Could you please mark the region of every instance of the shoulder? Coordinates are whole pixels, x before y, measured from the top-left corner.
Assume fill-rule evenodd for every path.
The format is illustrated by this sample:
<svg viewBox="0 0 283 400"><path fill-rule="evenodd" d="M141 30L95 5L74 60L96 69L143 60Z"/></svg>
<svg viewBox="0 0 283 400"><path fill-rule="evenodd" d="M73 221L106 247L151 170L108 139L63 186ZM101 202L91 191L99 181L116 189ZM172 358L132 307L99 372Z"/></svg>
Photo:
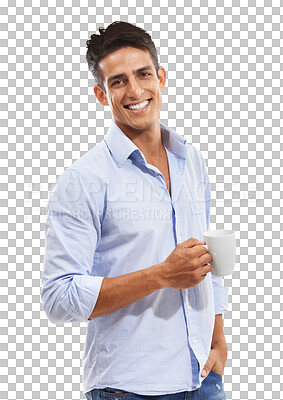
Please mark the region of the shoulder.
<svg viewBox="0 0 283 400"><path fill-rule="evenodd" d="M111 158L108 150L104 140L102 142L92 148L79 159L72 164L68 169L75 170L85 179L90 182L91 182L97 178L103 176L111 167Z"/></svg>
<svg viewBox="0 0 283 400"><path fill-rule="evenodd" d="M59 201L71 200L75 202L81 201L85 199L89 202L97 204L101 210L103 208L104 198L109 182L109 178L113 169L112 165L113 161L106 146L104 141L92 148L79 159L65 169L52 186L50 197Z"/></svg>
<svg viewBox="0 0 283 400"><path fill-rule="evenodd" d="M160 123L161 129L164 135L163 137L165 140L168 146L177 156L186 157L188 161L195 162L202 162L203 158L201 153L196 147L189 143L185 140L184 136L180 134L173 129L169 127L162 123Z"/></svg>
<svg viewBox="0 0 283 400"><path fill-rule="evenodd" d="M192 144L186 143L187 153L187 157L190 159L199 160L203 160L203 157L199 149L198 149L194 146Z"/></svg>
<svg viewBox="0 0 283 400"><path fill-rule="evenodd" d="M193 163L196 166L200 166L204 173L205 172L207 167L206 164L205 160L201 151L194 146L190 144L186 144L187 148L187 155L189 162Z"/></svg>
<svg viewBox="0 0 283 400"><path fill-rule="evenodd" d="M112 158L109 153L109 151L104 141L103 141L92 148L79 159L77 160L71 165L65 169L58 179L59 183L70 179L75 180L75 178L83 184L87 185L91 185L93 187L97 184L100 186L105 182L109 181L109 176L111 176L111 172L115 166Z"/></svg>

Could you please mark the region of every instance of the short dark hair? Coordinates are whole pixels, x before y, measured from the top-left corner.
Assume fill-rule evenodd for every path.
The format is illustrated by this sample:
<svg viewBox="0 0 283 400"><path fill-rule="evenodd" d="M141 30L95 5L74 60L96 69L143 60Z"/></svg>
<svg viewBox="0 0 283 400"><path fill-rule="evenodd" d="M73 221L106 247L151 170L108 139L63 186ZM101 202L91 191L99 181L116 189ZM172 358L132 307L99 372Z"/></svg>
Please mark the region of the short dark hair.
<svg viewBox="0 0 283 400"><path fill-rule="evenodd" d="M157 52L156 48L149 34L145 30L127 22L117 21L111 24L105 29L101 27L99 29L100 34L92 34L89 40L86 42L87 48L86 58L88 63L89 69L92 73L95 79L97 85L98 85L105 91L102 72L99 67L99 63L104 57L117 50L123 47L131 47L148 50L152 58L156 70L157 76L159 68Z"/></svg>

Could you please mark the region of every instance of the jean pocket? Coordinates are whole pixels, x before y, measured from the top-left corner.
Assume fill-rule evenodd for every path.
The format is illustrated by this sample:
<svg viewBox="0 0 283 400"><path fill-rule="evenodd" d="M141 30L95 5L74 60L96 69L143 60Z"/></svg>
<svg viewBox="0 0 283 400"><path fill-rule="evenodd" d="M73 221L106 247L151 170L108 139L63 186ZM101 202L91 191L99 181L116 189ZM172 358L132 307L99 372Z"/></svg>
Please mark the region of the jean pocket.
<svg viewBox="0 0 283 400"><path fill-rule="evenodd" d="M222 375L219 373L213 370L211 370L211 374L212 373L217 376L221 378L222 380L223 375Z"/></svg>
<svg viewBox="0 0 283 400"><path fill-rule="evenodd" d="M110 397L115 396L132 396L133 394L134 393L124 391L122 390L109 387L105 387L107 388L102 389L102 394Z"/></svg>

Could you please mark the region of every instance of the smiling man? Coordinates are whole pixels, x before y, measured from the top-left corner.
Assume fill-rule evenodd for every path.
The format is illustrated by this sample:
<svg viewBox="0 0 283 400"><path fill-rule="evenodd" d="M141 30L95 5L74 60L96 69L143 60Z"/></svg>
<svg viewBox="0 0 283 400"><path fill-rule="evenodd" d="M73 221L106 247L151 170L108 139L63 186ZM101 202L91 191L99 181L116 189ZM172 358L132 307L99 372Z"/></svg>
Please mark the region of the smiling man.
<svg viewBox="0 0 283 400"><path fill-rule="evenodd" d="M204 247L203 232L208 229L210 210L210 194L208 178L204 161L200 153L175 132L160 122L159 114L162 102L161 94L166 82L166 71L158 62L156 49L149 34L142 29L124 22L115 22L91 37L87 44L87 61L95 80L94 92L100 104L110 107L113 120L104 141L92 149L65 171L54 186L47 210L46 241L42 297L44 307L49 319L54 323L75 322L87 322L87 334L83 360L84 392L87 399L136 399L152 396L155 400L225 399L222 380L227 354L227 347L223 330L222 315L227 309L227 288L223 286L221 278L212 276L210 266L211 256Z"/></svg>
<svg viewBox="0 0 283 400"><path fill-rule="evenodd" d="M135 134L147 132L150 130L160 131L159 118L159 111L162 103L161 92L165 85L165 79L166 75L163 67L160 67L157 75L150 53L147 50L129 47L125 47L111 53L103 59L99 64L105 78L105 91L99 86L95 86L94 91L99 101L104 105L110 105L114 121L127 136Z"/></svg>

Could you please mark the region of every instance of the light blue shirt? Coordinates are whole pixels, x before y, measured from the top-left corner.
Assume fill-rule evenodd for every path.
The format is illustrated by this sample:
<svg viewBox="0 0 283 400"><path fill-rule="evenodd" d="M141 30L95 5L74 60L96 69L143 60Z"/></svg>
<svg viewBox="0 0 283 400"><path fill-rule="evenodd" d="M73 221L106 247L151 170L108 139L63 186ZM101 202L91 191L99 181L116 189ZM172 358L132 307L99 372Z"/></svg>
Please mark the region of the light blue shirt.
<svg viewBox="0 0 283 400"><path fill-rule="evenodd" d="M200 152L172 130L161 123L162 140L168 157L171 185L171 198L166 188L165 180L157 168L147 163L142 153L128 137L112 122L104 141L93 148L64 172L55 184L47 207L46 246L43 276L42 302L47 315L51 322L58 324L68 322L87 322L87 331L83 362L84 393L96 388L112 387L144 395L159 395L193 390L199 387L203 379L200 373L209 355L215 318L215 314L223 314L227 309L228 289L222 284L222 278L209 275L195 287L183 290L168 288L162 289L124 308L101 317L88 320L96 303L104 277L116 277L152 266L165 260L177 244L193 237L203 241L203 232L208 229L210 210L210 189L205 164Z"/></svg>

